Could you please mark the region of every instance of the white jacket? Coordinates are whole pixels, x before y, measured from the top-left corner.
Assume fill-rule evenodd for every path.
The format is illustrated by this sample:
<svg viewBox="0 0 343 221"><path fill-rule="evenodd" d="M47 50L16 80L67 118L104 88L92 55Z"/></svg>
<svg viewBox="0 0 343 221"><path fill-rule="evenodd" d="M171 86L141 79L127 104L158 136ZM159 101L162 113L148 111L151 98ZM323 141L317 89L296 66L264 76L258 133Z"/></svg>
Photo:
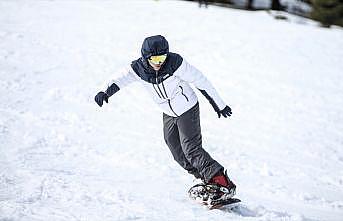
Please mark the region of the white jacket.
<svg viewBox="0 0 343 221"><path fill-rule="evenodd" d="M226 105L210 82L207 79L200 71L183 59L182 63L176 71L169 77L159 84L154 84L144 81L135 73L131 67L126 68L125 70L121 72L121 76L111 80L107 85L106 89L114 83L121 89L133 82L140 81L149 93L155 102L162 110L166 114L170 116L177 117L181 115L194 106L198 101L196 94L189 84L192 84L203 92L208 99L213 99L217 108L214 107L216 111L223 110Z"/></svg>

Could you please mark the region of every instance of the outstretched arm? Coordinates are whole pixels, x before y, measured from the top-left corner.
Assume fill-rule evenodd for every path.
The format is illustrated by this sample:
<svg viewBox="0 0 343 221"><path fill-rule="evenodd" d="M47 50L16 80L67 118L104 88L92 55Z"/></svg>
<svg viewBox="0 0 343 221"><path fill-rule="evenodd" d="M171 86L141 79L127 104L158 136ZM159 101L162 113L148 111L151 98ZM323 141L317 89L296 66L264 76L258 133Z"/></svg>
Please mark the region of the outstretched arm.
<svg viewBox="0 0 343 221"><path fill-rule="evenodd" d="M104 90L99 92L95 97L95 100L97 104L101 107L102 106L104 101L108 104L108 98L110 97L121 89L133 82L137 80L137 78L135 74L130 67L129 67L122 70L117 74L113 77L111 79L104 87Z"/></svg>
<svg viewBox="0 0 343 221"><path fill-rule="evenodd" d="M230 108L226 105L210 82L198 69L191 65L184 59L181 65L177 71L175 72L175 76L177 76L181 79L187 82L191 83L205 96L212 106L217 113L219 118L222 114L225 117L230 116L232 113Z"/></svg>

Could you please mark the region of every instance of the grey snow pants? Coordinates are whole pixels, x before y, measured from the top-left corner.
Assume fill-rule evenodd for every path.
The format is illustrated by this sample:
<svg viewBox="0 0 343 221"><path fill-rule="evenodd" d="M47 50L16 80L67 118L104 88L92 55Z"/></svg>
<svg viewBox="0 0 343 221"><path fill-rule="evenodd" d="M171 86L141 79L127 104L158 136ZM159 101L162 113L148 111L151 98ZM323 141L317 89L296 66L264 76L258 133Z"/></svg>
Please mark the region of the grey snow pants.
<svg viewBox="0 0 343 221"><path fill-rule="evenodd" d="M186 170L197 178L200 178L207 182L215 175L224 168L207 153L202 147L202 139L200 123L199 102L189 110L178 117L172 117L166 114L163 114L163 125L164 139L172 154L174 159Z"/></svg>

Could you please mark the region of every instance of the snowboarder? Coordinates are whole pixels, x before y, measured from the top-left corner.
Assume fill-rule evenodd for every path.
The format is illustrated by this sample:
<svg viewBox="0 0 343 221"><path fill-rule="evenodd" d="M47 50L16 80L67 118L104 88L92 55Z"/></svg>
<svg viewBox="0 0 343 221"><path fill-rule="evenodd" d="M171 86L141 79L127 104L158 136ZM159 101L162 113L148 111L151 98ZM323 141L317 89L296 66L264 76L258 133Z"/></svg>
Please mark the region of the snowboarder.
<svg viewBox="0 0 343 221"><path fill-rule="evenodd" d="M202 138L200 125L199 106L198 100L194 90L189 86L192 84L207 98L220 119L221 115L226 118L232 115L230 107L226 105L212 85L200 71L191 65L178 54L169 52L169 45L166 39L160 35L146 37L142 45L140 58L133 61L129 67L123 72L121 76L111 80L104 89L95 96L96 103L101 107L105 101L107 104L109 98L123 88L133 82L140 81L148 91L154 100L163 112L163 125L164 139L172 154L177 163L191 174L198 178L202 179L203 184L194 186L189 192L192 198L201 198L205 201L230 198L235 194L236 186L228 177L226 172L221 164L214 160L202 147ZM206 193L204 198L204 190Z"/></svg>

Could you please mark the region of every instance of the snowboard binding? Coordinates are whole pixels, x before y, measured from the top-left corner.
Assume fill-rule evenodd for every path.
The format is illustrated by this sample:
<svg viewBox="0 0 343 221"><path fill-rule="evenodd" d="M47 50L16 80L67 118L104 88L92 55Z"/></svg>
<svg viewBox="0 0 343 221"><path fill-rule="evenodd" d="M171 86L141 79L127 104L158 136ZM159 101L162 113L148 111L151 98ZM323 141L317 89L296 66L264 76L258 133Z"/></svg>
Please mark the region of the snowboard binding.
<svg viewBox="0 0 343 221"><path fill-rule="evenodd" d="M232 198L235 194L235 188L227 189L229 188L216 184L209 184L199 183L201 184L196 184L196 185L189 189L188 194L189 192L189 197L197 202L207 206L209 209L213 209L222 207L224 205L236 203L241 201L238 199Z"/></svg>

